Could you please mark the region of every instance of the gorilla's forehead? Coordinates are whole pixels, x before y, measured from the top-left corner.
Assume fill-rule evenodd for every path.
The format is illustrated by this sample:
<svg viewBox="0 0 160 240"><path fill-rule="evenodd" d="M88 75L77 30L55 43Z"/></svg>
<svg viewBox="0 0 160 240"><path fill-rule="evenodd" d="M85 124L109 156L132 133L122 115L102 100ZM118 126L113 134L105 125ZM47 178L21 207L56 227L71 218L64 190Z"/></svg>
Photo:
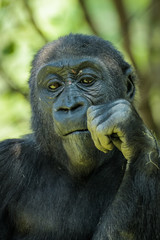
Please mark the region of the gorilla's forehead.
<svg viewBox="0 0 160 240"><path fill-rule="evenodd" d="M90 67L96 70L101 71L105 69L106 69L106 67L103 62L99 59L97 58L89 57L79 58L73 57L71 58L64 58L62 59L49 61L48 63L41 66L38 72L45 71L53 69L54 70L60 70L67 69L80 70L87 67Z"/></svg>

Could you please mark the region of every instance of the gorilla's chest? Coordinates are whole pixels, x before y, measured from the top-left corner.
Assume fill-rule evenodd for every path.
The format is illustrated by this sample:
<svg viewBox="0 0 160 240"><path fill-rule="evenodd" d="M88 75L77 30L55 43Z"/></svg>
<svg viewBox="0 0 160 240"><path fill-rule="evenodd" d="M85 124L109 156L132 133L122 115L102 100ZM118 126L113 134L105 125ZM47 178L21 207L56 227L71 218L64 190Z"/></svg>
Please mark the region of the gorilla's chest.
<svg viewBox="0 0 160 240"><path fill-rule="evenodd" d="M11 211L14 211L13 216L15 216L16 226L17 227L16 231L19 237L22 233L22 235L35 236L32 238L37 239L39 235L43 236L42 240L43 239L53 239L57 240L62 239L89 239L92 233L95 229L100 217L102 211L102 207L104 203L104 198L103 194L98 194L90 193L87 188L78 189L74 186L72 186L64 181L60 180L55 182L48 184L44 183L25 190L18 202L11 207Z"/></svg>

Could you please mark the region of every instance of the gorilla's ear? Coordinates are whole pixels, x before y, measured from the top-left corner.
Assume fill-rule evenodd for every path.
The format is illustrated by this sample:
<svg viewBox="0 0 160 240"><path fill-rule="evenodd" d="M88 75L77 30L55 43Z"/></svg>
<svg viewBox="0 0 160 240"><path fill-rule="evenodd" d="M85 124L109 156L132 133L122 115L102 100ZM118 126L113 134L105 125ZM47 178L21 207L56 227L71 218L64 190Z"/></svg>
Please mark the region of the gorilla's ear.
<svg viewBox="0 0 160 240"><path fill-rule="evenodd" d="M127 92L126 93L130 100L134 100L133 99L135 95L135 81L136 77L134 72L132 68L128 68L128 70L127 68L125 72L124 75L125 73L126 88Z"/></svg>

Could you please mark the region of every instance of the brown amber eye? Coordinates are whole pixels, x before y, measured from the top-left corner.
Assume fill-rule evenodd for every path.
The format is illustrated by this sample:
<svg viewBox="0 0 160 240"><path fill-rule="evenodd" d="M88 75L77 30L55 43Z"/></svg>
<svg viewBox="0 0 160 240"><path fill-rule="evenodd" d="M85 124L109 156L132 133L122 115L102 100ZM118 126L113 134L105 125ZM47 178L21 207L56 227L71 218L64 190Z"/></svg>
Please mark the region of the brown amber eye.
<svg viewBox="0 0 160 240"><path fill-rule="evenodd" d="M60 84L57 82L53 82L55 83L52 83L48 85L48 89L53 91L60 87Z"/></svg>
<svg viewBox="0 0 160 240"><path fill-rule="evenodd" d="M94 79L90 77L86 78L84 78L80 80L81 83L87 85L88 83L88 85L93 83Z"/></svg>

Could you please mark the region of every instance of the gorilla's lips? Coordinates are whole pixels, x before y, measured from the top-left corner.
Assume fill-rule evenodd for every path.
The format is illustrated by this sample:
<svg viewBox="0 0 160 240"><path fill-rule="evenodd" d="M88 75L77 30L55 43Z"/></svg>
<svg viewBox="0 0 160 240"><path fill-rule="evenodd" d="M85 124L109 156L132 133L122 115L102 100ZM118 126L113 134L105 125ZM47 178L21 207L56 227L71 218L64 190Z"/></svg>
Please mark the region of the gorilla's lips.
<svg viewBox="0 0 160 240"><path fill-rule="evenodd" d="M80 134L83 133L81 134L85 133L89 133L89 130L87 129L79 129L77 130L71 131L65 134L64 136L67 136L73 134Z"/></svg>

